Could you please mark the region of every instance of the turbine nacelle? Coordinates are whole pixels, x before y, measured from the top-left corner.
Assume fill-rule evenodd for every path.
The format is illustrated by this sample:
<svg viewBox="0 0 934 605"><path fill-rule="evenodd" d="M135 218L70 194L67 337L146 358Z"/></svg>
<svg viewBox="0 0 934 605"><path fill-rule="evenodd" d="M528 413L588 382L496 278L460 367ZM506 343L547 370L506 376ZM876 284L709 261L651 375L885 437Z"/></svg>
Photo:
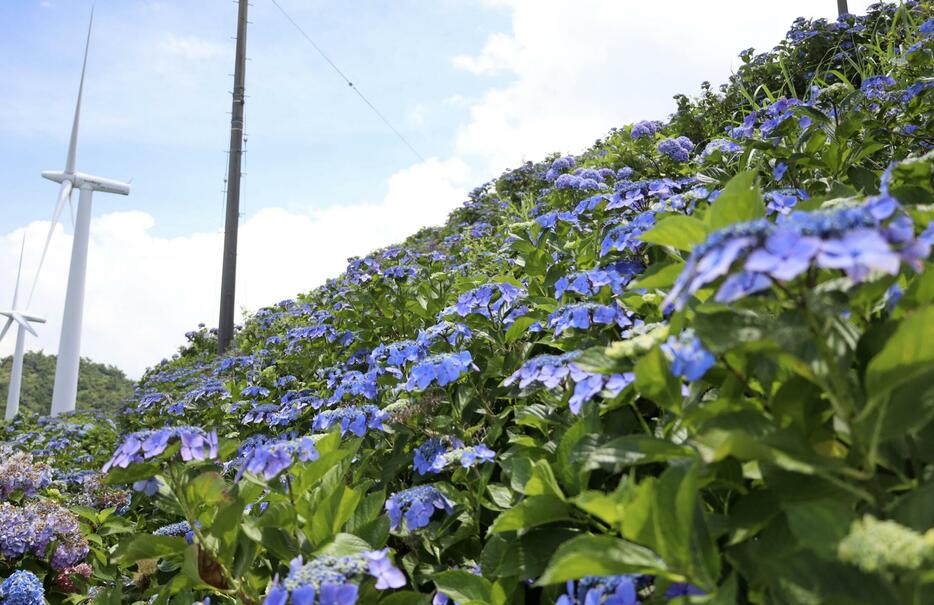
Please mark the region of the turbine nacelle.
<svg viewBox="0 0 934 605"><path fill-rule="evenodd" d="M70 182L71 188L91 190L123 195L128 195L130 191L130 184L119 181L95 176L79 172L70 173L62 171L43 171L41 174L43 178L59 183Z"/></svg>

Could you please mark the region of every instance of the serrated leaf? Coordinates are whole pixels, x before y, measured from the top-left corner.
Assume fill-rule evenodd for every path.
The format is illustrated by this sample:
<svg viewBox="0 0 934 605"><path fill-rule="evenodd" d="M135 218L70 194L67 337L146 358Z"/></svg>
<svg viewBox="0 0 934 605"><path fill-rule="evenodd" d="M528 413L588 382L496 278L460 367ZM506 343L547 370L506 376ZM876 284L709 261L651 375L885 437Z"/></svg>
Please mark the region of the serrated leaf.
<svg viewBox="0 0 934 605"><path fill-rule="evenodd" d="M694 246L702 242L706 239L708 232L707 226L702 222L694 217L683 215L674 215L665 217L658 221L654 228L637 237L646 242L664 246L669 246L684 251L690 252Z"/></svg>

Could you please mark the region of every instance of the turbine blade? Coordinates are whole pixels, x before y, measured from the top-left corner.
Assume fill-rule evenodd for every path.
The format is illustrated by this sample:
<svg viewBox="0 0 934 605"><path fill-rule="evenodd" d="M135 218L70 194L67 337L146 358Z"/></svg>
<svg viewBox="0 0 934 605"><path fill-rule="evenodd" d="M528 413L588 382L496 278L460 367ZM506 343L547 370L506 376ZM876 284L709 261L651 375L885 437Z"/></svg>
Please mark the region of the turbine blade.
<svg viewBox="0 0 934 605"><path fill-rule="evenodd" d="M74 229L76 225L75 208L71 196L68 196L68 204L70 212L70 216L72 229Z"/></svg>
<svg viewBox="0 0 934 605"><path fill-rule="evenodd" d="M0 332L0 340L1 342L3 338L6 334L11 326L13 322L13 320L11 316L10 318L8 318L4 326Z"/></svg>
<svg viewBox="0 0 934 605"><path fill-rule="evenodd" d="M29 323L27 319L23 317L20 313L14 311L12 314L11 319L15 320L19 324L28 332L34 336L38 337L38 335L34 329Z"/></svg>
<svg viewBox="0 0 934 605"><path fill-rule="evenodd" d="M44 246L36 272L26 307L28 309L35 292L39 277L58 221L65 204L70 201L70 196L72 191L73 185L70 180L64 180L62 184L59 197L55 207L51 221L49 232Z"/></svg>
<svg viewBox="0 0 934 605"><path fill-rule="evenodd" d="M70 140L65 170L65 174L73 174L75 170L76 158L76 153L80 116L83 88L91 35L91 30L93 22L93 7L92 7L90 20L88 30L78 94Z"/></svg>
<svg viewBox="0 0 934 605"><path fill-rule="evenodd" d="M25 230L23 237L16 281L13 298L12 309L17 309L18 296L21 278L22 266L24 254L26 235Z"/></svg>

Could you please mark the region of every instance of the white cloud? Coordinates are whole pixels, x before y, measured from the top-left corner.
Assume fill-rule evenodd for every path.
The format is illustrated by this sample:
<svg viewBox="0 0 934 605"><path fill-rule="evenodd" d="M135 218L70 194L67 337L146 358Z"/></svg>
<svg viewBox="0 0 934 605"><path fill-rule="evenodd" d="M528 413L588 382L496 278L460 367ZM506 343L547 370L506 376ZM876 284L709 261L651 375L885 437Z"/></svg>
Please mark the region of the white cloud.
<svg viewBox="0 0 934 605"><path fill-rule="evenodd" d="M493 33L478 56L453 58L455 65L476 74L514 73L511 83L489 90L481 101L470 107L470 120L458 133L457 154L478 159L493 174L524 159L536 159L551 151L578 152L613 127L642 119L664 118L674 110L673 94L698 92L702 80L720 84L738 64L737 53L750 45L766 51L781 39L796 16L835 16L837 6L830 0L789 0L757 3L752 11L748 0L642 2L633 0L495 0L494 4L510 6L512 13L512 33ZM862 10L871 0L851 0L851 10Z"/></svg>
<svg viewBox="0 0 934 605"><path fill-rule="evenodd" d="M151 234L156 220L148 213L133 211L107 214L92 220L82 348L82 354L100 362L114 363L135 377L162 357L171 355L182 341L184 332L200 322L216 325L222 240L221 233L195 233L184 237L164 238ZM399 241L423 226L441 223L476 178L460 160L439 161L432 159L395 174L390 180L388 192L383 202L327 209L319 212L301 213L272 207L261 210L241 224L238 275L238 306L253 310L310 289L343 271L346 258ZM30 310L48 317L48 323L38 327L39 339L29 338L28 349L57 350L71 239L59 225ZM23 231L27 234L23 287L28 291L50 223L38 221L0 237L0 303L8 304L12 294ZM0 345L0 355L12 352L13 338L8 336Z"/></svg>

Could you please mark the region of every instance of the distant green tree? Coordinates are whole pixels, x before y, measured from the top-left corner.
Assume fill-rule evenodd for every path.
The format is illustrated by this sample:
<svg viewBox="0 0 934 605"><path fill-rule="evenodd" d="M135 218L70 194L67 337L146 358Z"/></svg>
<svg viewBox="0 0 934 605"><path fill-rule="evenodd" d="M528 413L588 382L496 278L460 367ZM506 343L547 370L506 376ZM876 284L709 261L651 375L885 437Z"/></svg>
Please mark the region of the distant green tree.
<svg viewBox="0 0 934 605"><path fill-rule="evenodd" d="M76 408L81 411L116 411L120 409L124 401L133 394L133 381L129 380L121 370L113 366L97 363L82 357L80 365ZM56 361L56 356L38 352L27 352L24 357L23 378L20 405L21 412L36 412L48 415L52 396ZM0 406L5 406L13 357L7 357L0 360Z"/></svg>

